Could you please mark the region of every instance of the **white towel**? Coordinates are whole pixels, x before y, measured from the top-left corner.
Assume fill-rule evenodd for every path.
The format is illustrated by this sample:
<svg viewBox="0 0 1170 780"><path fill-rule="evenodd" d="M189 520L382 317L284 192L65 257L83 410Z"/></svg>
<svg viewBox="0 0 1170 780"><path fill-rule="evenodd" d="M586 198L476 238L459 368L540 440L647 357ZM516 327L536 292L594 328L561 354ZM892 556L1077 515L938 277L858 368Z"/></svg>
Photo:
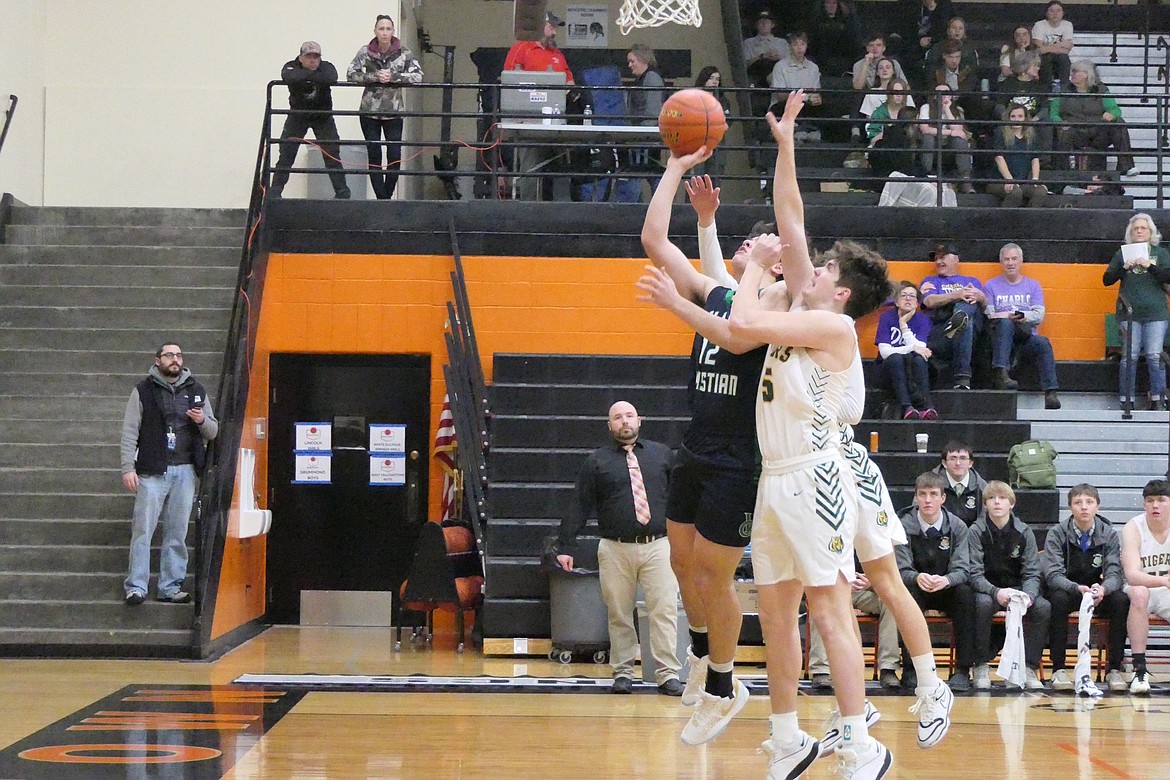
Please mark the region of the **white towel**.
<svg viewBox="0 0 1170 780"><path fill-rule="evenodd" d="M1091 591L1083 594L1078 616L1078 651L1077 660L1074 670L1075 690L1078 695L1093 697L1100 697L1104 695L1092 680L1091 649L1091 622L1095 607Z"/></svg>
<svg viewBox="0 0 1170 780"><path fill-rule="evenodd" d="M1001 660L996 673L1011 685L1023 688L1026 680L1026 670L1025 647L1023 635L1023 618L1028 606L1028 596L1020 591L1012 591L1007 606L1007 614L1005 622L1005 640L1001 653Z"/></svg>

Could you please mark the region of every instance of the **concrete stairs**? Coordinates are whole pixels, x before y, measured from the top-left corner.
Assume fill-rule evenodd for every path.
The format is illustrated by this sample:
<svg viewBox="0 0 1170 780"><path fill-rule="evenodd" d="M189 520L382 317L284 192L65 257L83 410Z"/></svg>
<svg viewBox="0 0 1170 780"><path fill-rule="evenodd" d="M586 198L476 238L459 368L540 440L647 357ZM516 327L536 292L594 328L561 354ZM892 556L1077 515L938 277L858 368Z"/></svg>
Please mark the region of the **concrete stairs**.
<svg viewBox="0 0 1170 780"><path fill-rule="evenodd" d="M144 376L160 341L175 338L183 347L186 365L214 392L218 379L243 236L244 212L228 210L16 208L0 249L0 655L78 654L121 656L183 656L191 653L194 606L148 603L131 609L121 603L133 498L120 486L118 445L123 411L131 386ZM153 554L152 570L157 570L157 548Z"/></svg>

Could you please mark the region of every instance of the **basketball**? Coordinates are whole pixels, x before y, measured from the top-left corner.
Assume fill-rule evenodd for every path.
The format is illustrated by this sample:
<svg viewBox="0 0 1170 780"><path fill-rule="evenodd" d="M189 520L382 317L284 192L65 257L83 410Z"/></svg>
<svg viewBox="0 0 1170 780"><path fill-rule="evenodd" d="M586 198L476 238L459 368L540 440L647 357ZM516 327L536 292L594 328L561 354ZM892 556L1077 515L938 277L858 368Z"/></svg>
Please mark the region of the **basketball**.
<svg viewBox="0 0 1170 780"><path fill-rule="evenodd" d="M690 88L674 93L664 103L659 116L659 129L663 142L677 156L691 154L705 144L710 152L719 144L727 129L726 117L722 106L713 94L702 89Z"/></svg>
<svg viewBox="0 0 1170 780"><path fill-rule="evenodd" d="M472 532L469 528L462 526L448 526L443 529L448 554L459 553L464 553L472 550L475 545L475 539Z"/></svg>

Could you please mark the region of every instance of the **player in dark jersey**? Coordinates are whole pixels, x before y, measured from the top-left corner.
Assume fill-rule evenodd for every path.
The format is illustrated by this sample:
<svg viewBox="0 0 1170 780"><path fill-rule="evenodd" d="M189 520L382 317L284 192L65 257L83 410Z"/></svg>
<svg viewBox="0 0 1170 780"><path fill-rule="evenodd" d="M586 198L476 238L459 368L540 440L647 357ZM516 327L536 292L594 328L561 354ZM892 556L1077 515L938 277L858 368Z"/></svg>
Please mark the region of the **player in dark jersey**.
<svg viewBox="0 0 1170 780"><path fill-rule="evenodd" d="M766 348L731 337L728 322L734 291L699 273L668 236L672 203L686 170L698 160L695 154L682 159L672 155L648 208L642 234L643 245L653 264L638 283L645 299L673 313L697 331L691 355L692 372L688 388L693 415L672 473L667 513L672 565L679 583L691 635L690 670L682 702L696 709L681 736L686 744L700 744L716 737L748 700L747 688L731 674L743 615L734 588L734 574L750 538L758 472L758 450L755 437L755 394ZM748 238L731 259L734 276L743 272L753 238Z"/></svg>

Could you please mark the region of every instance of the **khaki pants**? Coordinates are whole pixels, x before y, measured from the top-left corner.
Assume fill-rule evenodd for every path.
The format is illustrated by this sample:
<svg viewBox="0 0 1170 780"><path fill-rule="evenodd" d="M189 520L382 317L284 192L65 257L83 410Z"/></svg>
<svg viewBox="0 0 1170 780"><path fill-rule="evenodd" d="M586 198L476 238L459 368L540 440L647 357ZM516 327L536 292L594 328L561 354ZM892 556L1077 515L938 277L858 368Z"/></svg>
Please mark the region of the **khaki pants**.
<svg viewBox="0 0 1170 780"><path fill-rule="evenodd" d="M893 613L887 609L872 589L852 593L852 601L854 608L870 615L879 616L878 631L877 664L879 670L897 670L900 660L899 635ZM827 654L822 640L814 624L810 630L809 675L830 673Z"/></svg>
<svg viewBox="0 0 1170 780"><path fill-rule="evenodd" d="M600 540L598 550L599 575L603 599L607 607L611 662L614 677L634 677L633 664L639 647L634 620L637 588L640 584L645 596L652 654L659 665L656 675L658 684L677 677L681 664L677 656L677 618L678 584L670 565L670 551L668 539L664 537L646 544L624 543L606 539Z"/></svg>

